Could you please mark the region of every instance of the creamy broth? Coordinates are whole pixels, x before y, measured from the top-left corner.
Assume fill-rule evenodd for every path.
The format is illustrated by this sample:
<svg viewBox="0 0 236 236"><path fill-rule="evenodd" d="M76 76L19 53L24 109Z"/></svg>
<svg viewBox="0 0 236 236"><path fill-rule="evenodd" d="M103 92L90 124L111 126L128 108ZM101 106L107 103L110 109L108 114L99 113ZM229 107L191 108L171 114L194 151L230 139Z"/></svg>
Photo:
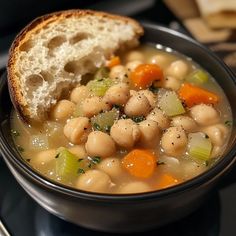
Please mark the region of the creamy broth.
<svg viewBox="0 0 236 236"><path fill-rule="evenodd" d="M81 95L72 99L72 92L62 99L72 100L78 99L78 104L74 101L66 104L66 108L71 104L73 112L63 118L55 114L57 108L52 109L48 120L42 123L29 126L22 123L14 110L12 114L11 125L13 138L23 159L29 163L33 168L48 178L69 186L88 191L111 193L116 194L146 192L166 188L186 181L202 173L212 166L222 155L226 147L230 135L232 118L230 106L222 90L210 75L189 58L167 48L158 49L160 45L156 48L152 45L144 45L132 51L119 55L122 65L112 66L109 73L109 79L113 82L107 86L104 96L100 96L101 99L108 98L109 106L102 109L105 114L111 110L115 123L102 132L109 137L103 147L95 147L87 140L90 132L100 132L101 127L92 118L99 116L100 111L92 115L91 110L84 112L88 107L82 109L85 98ZM131 104L131 98L135 96L135 91L140 91L139 87L135 85L130 78L133 71L137 69L139 64L157 65L163 71L164 77L160 81L156 81L141 90L152 91L155 100L153 105L146 95L142 95L150 108L143 106L142 111L137 111L138 105ZM180 87L185 83L199 87L217 95L219 101L212 105L194 105L189 108L179 96ZM137 139L133 137L131 147L121 144L122 140L118 137L121 127L113 125L120 120L126 121L132 119L128 125L134 126L140 131L142 126L145 134L146 126L152 126L157 135L148 141L142 142L140 135ZM110 87L120 83L127 84L129 88L129 98L122 106L110 102L107 93ZM146 162L144 167L133 170L125 161L130 161L131 157L125 159L133 150L137 150L136 158L143 154L140 150L146 152L143 156L147 155L151 163L154 157L155 165L152 170ZM88 118L78 120L86 123L82 136L79 142L72 134L73 128L66 132L64 127L73 119L87 116ZM66 176L67 167L61 169L59 158L66 155L71 155L68 170L74 162L77 169L76 174ZM168 121L168 125L161 127L161 121L157 122L150 118L154 108L162 112ZM185 111L173 111L174 106L168 107L170 103L163 100L165 96L169 99L172 95L177 97L179 109ZM195 139L194 133L204 143L202 148L196 150L191 146ZM174 131L180 138L176 142L168 143L171 136ZM212 120L205 118L205 114L199 114L203 110L212 112ZM198 78L193 78L193 73L200 70L200 84ZM88 98L95 97L93 87L89 91ZM185 118L189 126L184 127L180 124ZM114 143L115 151L111 150L110 137ZM61 165L68 165L65 160L61 161ZM103 157L95 153L102 153L106 150ZM158 141L153 145L152 143L157 136ZM136 62L137 66L130 64L128 62ZM178 119L179 115L186 117ZM93 140L96 146L97 140ZM95 154L90 156L88 152ZM95 182L89 185L89 181ZM177 61L182 63L173 64ZM76 162L70 161L74 158ZM86 86L91 88L91 84ZM107 102L102 105L107 106ZM104 149L99 152L99 148ZM126 104L130 103L130 107Z"/></svg>

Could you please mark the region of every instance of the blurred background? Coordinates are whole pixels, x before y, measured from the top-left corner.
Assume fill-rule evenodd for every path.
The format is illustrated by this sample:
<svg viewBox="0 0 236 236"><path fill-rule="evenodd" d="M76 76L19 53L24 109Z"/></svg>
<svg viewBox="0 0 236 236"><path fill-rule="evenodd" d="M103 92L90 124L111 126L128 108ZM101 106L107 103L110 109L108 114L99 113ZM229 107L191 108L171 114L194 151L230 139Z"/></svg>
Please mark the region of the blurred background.
<svg viewBox="0 0 236 236"><path fill-rule="evenodd" d="M7 52L12 41L16 34L28 23L36 17L50 12L75 8L86 8L105 11L130 16L142 21L147 21L165 25L188 34L208 46L222 57L228 65L236 71L236 8L236 0L147 0L72 0L52 0L48 1L44 0L12 0L4 1L2 0L0 10L0 68L5 65L7 58Z"/></svg>

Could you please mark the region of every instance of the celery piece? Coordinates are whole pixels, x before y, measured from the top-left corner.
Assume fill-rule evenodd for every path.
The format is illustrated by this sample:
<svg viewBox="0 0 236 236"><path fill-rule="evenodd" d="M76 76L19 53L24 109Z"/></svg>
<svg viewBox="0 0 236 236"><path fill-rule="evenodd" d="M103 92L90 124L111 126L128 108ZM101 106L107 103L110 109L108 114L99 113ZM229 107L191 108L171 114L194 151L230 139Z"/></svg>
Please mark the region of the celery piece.
<svg viewBox="0 0 236 236"><path fill-rule="evenodd" d="M178 97L176 93L172 91L168 91L163 94L159 101L159 105L161 109L166 115L170 116L174 116L179 115L185 113L185 110L182 104L180 99Z"/></svg>
<svg viewBox="0 0 236 236"><path fill-rule="evenodd" d="M92 118L91 117L91 122L92 126L95 130L99 130L105 132L109 132L111 127L115 121L116 120L119 118L119 111L117 109L113 109L110 111L104 112L99 114L96 116Z"/></svg>
<svg viewBox="0 0 236 236"><path fill-rule="evenodd" d="M67 148L59 148L58 151L58 153L56 157L56 175L63 181L69 181L74 179L78 174L78 169L80 168L80 164L77 157L66 149Z"/></svg>
<svg viewBox="0 0 236 236"><path fill-rule="evenodd" d="M190 133L188 136L189 141L188 146L188 153L191 158L195 161L199 163L202 163L208 161L210 157L212 148L212 144L208 136L205 134L201 132L196 132L198 133Z"/></svg>
<svg viewBox="0 0 236 236"><path fill-rule="evenodd" d="M95 79L88 82L87 86L92 93L97 96L104 96L107 90L112 86L113 82L110 78L102 78L100 79Z"/></svg>
<svg viewBox="0 0 236 236"><path fill-rule="evenodd" d="M199 85L203 84L207 82L208 82L208 77L209 77L207 73L205 71L201 70L197 70L195 71L188 76L186 80L187 81L194 84Z"/></svg>
<svg viewBox="0 0 236 236"><path fill-rule="evenodd" d="M108 78L109 76L109 71L107 67L102 67L98 69L95 74L94 77L96 79Z"/></svg>

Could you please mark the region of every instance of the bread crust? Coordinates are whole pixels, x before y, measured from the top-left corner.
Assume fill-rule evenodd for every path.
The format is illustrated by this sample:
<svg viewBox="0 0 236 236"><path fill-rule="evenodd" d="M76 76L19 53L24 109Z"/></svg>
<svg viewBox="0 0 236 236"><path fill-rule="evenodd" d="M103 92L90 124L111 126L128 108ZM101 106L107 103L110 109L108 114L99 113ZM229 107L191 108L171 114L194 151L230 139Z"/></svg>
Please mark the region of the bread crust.
<svg viewBox="0 0 236 236"><path fill-rule="evenodd" d="M79 18L84 16L93 15L101 17L105 19L106 18L117 20L122 20L125 24L126 22L132 25L135 31L135 37L138 38L143 35L144 32L142 26L136 21L128 17L110 14L108 13L89 10L72 9L72 10L61 11L48 14L37 18L30 23L18 34L13 42L9 51L9 58L7 66L7 73L9 90L11 97L12 102L21 119L28 124L30 121L30 112L28 108L28 105L21 91L20 81L14 76L17 72L15 63L18 56L19 49L24 43L28 41L32 33L34 33L40 30L48 24L59 21L66 18L75 17Z"/></svg>

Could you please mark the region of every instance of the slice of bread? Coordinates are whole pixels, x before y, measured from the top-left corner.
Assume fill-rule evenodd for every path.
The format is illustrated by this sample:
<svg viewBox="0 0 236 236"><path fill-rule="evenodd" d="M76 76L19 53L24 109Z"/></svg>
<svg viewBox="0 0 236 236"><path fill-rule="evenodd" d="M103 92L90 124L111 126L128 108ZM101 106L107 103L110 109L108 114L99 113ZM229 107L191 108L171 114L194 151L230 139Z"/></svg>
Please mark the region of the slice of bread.
<svg viewBox="0 0 236 236"><path fill-rule="evenodd" d="M98 67L102 66L111 55L120 48L125 48L137 46L139 37L143 34L143 29L136 21L126 17L88 10L69 10L46 15L36 19L22 30L14 41L10 50L8 65L8 80L12 101L21 117L26 123L31 120L42 121L47 118L47 114L51 107L56 103L60 96L79 83L83 75L94 72Z"/></svg>

